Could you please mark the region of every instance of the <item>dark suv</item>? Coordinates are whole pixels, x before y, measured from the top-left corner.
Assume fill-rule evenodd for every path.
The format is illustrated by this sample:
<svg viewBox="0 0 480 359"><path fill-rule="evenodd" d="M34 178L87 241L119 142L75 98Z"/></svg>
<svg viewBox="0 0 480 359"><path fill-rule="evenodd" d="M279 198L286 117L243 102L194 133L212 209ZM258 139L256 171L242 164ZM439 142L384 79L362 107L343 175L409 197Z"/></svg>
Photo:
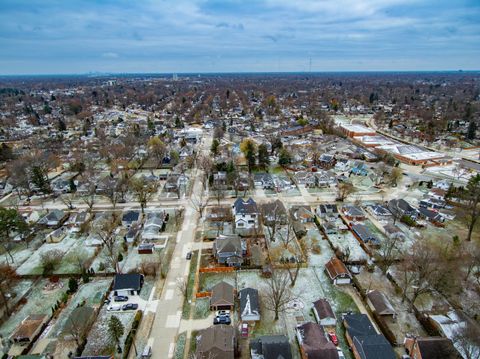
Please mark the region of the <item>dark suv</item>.
<svg viewBox="0 0 480 359"><path fill-rule="evenodd" d="M213 323L214 325L219 324L227 324L227 325L231 323L231 320L229 316L218 316L214 318L214 322Z"/></svg>

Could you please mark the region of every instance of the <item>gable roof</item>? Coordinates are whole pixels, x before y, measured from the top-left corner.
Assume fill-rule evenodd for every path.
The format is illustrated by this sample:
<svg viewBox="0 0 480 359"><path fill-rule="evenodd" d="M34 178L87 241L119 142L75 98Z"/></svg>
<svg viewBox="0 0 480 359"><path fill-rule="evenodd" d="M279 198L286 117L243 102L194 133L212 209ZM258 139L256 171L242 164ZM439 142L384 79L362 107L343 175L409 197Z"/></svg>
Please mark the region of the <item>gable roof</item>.
<svg viewBox="0 0 480 359"><path fill-rule="evenodd" d="M213 287L211 292L210 305L234 305L234 289L231 285L226 282L222 281Z"/></svg>
<svg viewBox="0 0 480 359"><path fill-rule="evenodd" d="M256 202L250 197L247 201L242 200L244 199L239 198L235 201L233 205L235 213L236 214L254 214L258 213L258 210Z"/></svg>
<svg viewBox="0 0 480 359"><path fill-rule="evenodd" d="M252 315L258 315L260 310L259 301L258 290L251 288L246 288L239 291L240 307L240 312L241 316Z"/></svg>
<svg viewBox="0 0 480 359"><path fill-rule="evenodd" d="M124 213L122 217L122 221L131 222L137 221L138 220L140 216L140 212L138 211L132 211L132 210Z"/></svg>
<svg viewBox="0 0 480 359"><path fill-rule="evenodd" d="M261 355L263 356L263 359L292 359L291 347L287 337L284 335L272 335L270 336L262 336L257 338L250 341L250 349L252 354Z"/></svg>
<svg viewBox="0 0 480 359"><path fill-rule="evenodd" d="M346 329L349 335L352 339L357 336L375 335L377 334L371 322L366 314L360 314L354 313L356 314L349 314L344 316L344 321Z"/></svg>
<svg viewBox="0 0 480 359"><path fill-rule="evenodd" d="M198 338L196 354L202 359L207 359L209 354L212 353L216 359L234 359L235 339L235 331L232 326L220 324L221 325L216 325L200 331Z"/></svg>
<svg viewBox="0 0 480 359"><path fill-rule="evenodd" d="M215 243L214 243L217 253L224 253L222 252L235 253L241 256L242 252L242 242L241 238L237 235L232 235L228 236L222 235L215 239Z"/></svg>
<svg viewBox="0 0 480 359"><path fill-rule="evenodd" d="M396 313L394 309L391 304L383 293L377 290L372 290L367 293L367 296L375 310L377 314L382 315L395 315Z"/></svg>
<svg viewBox="0 0 480 359"><path fill-rule="evenodd" d="M394 352L391 345L383 335L378 334L376 335L356 336L353 340L353 343L361 359L396 359L397 357Z"/></svg>
<svg viewBox="0 0 480 359"><path fill-rule="evenodd" d="M420 352L423 359L457 359L461 357L450 339L442 337L429 337L425 338L415 338Z"/></svg>
<svg viewBox="0 0 480 359"><path fill-rule="evenodd" d="M114 278L114 282L113 289L114 291L119 290L131 289L134 290L140 290L142 286L143 276L140 274L136 273L133 273L129 274L116 274Z"/></svg>
<svg viewBox="0 0 480 359"><path fill-rule="evenodd" d="M310 322L304 324L297 327L297 331L301 339L301 345L304 351L309 359L338 359L338 352L334 344L326 339L322 325Z"/></svg>
<svg viewBox="0 0 480 359"><path fill-rule="evenodd" d="M329 262L325 263L325 268L327 271L329 275L332 280L336 278L337 276L348 275L350 278L351 276L348 270L342 261L336 257L332 257Z"/></svg>
<svg viewBox="0 0 480 359"><path fill-rule="evenodd" d="M329 302L325 299L320 299L314 302L313 303L314 307L316 310L320 319L331 318L336 318L332 308Z"/></svg>

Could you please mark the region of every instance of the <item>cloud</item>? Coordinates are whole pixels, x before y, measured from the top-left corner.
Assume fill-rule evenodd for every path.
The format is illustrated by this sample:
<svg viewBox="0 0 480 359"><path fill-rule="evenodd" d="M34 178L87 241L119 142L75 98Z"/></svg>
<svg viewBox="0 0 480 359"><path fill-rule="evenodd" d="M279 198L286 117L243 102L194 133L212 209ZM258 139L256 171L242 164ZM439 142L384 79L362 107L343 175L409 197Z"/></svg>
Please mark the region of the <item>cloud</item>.
<svg viewBox="0 0 480 359"><path fill-rule="evenodd" d="M312 58L312 70L354 70L370 64L371 69L412 70L426 66L436 69L478 68L480 61L480 8L478 0L465 0L461 2L430 0L277 0L259 0L248 2L241 0L184 0L166 1L148 0L136 2L125 0L104 0L95 2L46 0L0 0L0 23L1 73L27 73L108 71L113 72L173 71L178 72L201 71L254 71L301 70L305 65L307 56Z"/></svg>

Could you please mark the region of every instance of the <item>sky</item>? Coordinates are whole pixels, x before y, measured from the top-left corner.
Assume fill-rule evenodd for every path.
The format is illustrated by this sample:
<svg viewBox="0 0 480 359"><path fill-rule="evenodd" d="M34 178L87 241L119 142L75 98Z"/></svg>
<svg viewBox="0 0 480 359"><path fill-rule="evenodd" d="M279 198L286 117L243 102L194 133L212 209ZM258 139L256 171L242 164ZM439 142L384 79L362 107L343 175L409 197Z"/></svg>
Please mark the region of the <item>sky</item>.
<svg viewBox="0 0 480 359"><path fill-rule="evenodd" d="M76 74L92 72L131 73L248 72L345 71L381 71L480 70L480 0L154 0L0 0L0 74Z"/></svg>

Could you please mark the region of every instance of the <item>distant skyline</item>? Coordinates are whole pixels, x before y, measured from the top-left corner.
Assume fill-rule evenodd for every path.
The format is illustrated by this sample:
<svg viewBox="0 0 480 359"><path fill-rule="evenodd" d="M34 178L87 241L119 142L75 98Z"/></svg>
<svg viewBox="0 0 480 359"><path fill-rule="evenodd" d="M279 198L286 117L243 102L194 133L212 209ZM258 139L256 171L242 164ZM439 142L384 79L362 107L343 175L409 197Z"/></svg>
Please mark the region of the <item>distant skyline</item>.
<svg viewBox="0 0 480 359"><path fill-rule="evenodd" d="M480 0L364 0L200 0L196 1L176 0L149 1L113 0L86 1L64 0L0 0L0 75L29 74L78 74L92 72L127 73L274 72L389 71L407 71L480 70Z"/></svg>

